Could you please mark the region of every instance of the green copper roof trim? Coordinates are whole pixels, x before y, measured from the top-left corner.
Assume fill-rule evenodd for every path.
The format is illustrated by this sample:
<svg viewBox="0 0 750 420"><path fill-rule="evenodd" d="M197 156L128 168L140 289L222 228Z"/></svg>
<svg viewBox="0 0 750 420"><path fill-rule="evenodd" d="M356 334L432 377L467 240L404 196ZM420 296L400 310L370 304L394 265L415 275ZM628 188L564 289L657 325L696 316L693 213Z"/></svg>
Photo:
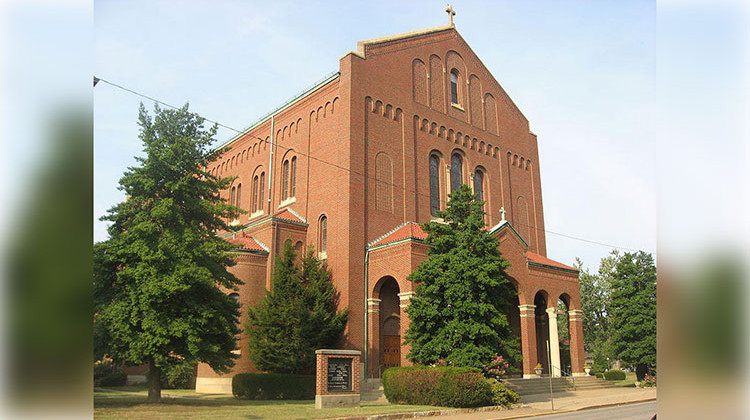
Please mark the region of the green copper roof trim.
<svg viewBox="0 0 750 420"><path fill-rule="evenodd" d="M508 226L518 239L520 239L523 244L528 248L529 246L528 244L509 222L506 219L504 224L500 226L494 226L498 228L496 230L492 229L490 229L490 233L494 233L501 230L505 227Z"/></svg>
<svg viewBox="0 0 750 420"><path fill-rule="evenodd" d="M257 254L265 256L269 255L269 252L264 250L263 251L259 250L249 249L237 248L229 250L232 252L245 253L250 253Z"/></svg>
<svg viewBox="0 0 750 420"><path fill-rule="evenodd" d="M575 269L572 269L554 266L529 260L527 258L527 263L531 266L535 266L547 268L574 273L579 274L579 271Z"/></svg>
<svg viewBox="0 0 750 420"><path fill-rule="evenodd" d="M309 227L309 224L292 220L275 217L266 217L262 219L248 224L243 226L238 230L237 230L220 235L219 237L223 239L238 233L240 233L253 227L266 223L270 221L277 221L305 227Z"/></svg>
<svg viewBox="0 0 750 420"><path fill-rule="evenodd" d="M424 240L414 237L409 237L401 239L395 241L389 242L375 246L368 247L368 250L372 251L393 245L394 245L410 241L414 241L422 243L424 243Z"/></svg>
<svg viewBox="0 0 750 420"><path fill-rule="evenodd" d="M257 120L252 124L228 140L216 147L215 150L221 149L229 145L266 121L273 116L285 110L297 102L323 87L340 76L339 71L334 71L297 95L291 98L281 105L266 114Z"/></svg>

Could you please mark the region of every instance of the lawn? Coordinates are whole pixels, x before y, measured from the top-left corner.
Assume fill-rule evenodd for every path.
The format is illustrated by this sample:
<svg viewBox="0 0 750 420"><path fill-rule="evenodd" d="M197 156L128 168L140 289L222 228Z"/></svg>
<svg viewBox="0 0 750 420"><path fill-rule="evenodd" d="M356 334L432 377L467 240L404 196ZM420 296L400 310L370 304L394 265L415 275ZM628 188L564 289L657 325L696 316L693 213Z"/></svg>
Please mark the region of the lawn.
<svg viewBox="0 0 750 420"><path fill-rule="evenodd" d="M614 382L619 386L628 387L634 387L635 385L636 380L637 380L635 372L627 372L625 373L626 377L624 380Z"/></svg>
<svg viewBox="0 0 750 420"><path fill-rule="evenodd" d="M385 403L365 402L358 408L339 408L316 410L313 401L269 401L239 400L227 395L198 394L191 390L162 390L162 404L150 404L146 402L146 394L143 387L119 387L94 391L94 419L151 419L155 418L166 419L189 418L209 419L228 418L251 419L301 419L324 418L433 410L439 408L429 406L395 405Z"/></svg>

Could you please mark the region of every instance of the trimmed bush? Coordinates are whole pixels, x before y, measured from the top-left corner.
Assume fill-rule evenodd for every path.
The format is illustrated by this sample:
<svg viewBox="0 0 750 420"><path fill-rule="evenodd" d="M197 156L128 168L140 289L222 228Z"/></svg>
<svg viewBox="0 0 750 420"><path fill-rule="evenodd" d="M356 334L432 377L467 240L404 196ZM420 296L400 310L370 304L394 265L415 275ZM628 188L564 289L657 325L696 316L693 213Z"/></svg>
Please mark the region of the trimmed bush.
<svg viewBox="0 0 750 420"><path fill-rule="evenodd" d="M311 375L279 374L273 373L259 373L255 374L238 374L233 377L232 384L232 390L234 397L242 399L269 400L311 400L315 399L315 376Z"/></svg>
<svg viewBox="0 0 750 420"><path fill-rule="evenodd" d="M187 389L195 387L196 365L187 363L183 363L179 364L171 365L162 369L161 379L162 389Z"/></svg>
<svg viewBox="0 0 750 420"><path fill-rule="evenodd" d="M605 371L603 375L605 379L611 381L615 381L624 380L626 377L625 373L621 370L610 370L606 372Z"/></svg>
<svg viewBox="0 0 750 420"><path fill-rule="evenodd" d="M118 372L116 373L112 373L107 375L103 377L99 380L99 386L105 387L112 386L122 386L126 385L127 379L127 374L122 372Z"/></svg>
<svg viewBox="0 0 750 420"><path fill-rule="evenodd" d="M472 407L493 405L493 394L492 387L478 368L409 366L389 368L384 372L382 380L385 395L389 402L417 405L429 405L449 407Z"/></svg>
<svg viewBox="0 0 750 420"><path fill-rule="evenodd" d="M489 379L488 381L491 387L493 395L493 404L505 407L509 407L515 403L519 401L519 395L514 391L507 386L502 382L498 380L494 379Z"/></svg>

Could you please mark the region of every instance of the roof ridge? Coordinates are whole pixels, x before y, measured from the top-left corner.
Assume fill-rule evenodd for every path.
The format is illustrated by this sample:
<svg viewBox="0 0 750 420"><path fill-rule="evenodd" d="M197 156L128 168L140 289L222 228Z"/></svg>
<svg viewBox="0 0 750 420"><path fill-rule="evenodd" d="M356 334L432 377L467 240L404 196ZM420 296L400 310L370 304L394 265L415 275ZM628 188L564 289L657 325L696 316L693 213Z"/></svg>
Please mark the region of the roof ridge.
<svg viewBox="0 0 750 420"><path fill-rule="evenodd" d="M372 246L376 243L399 230L401 228L405 226L409 223L411 222L407 221L406 221L396 227L390 231L384 234L372 241L368 243L368 247Z"/></svg>
<svg viewBox="0 0 750 420"><path fill-rule="evenodd" d="M421 35L453 29L455 29L455 24L448 24L429 28L412 31L365 40L357 42L357 54L365 58L365 46L368 45L399 40Z"/></svg>

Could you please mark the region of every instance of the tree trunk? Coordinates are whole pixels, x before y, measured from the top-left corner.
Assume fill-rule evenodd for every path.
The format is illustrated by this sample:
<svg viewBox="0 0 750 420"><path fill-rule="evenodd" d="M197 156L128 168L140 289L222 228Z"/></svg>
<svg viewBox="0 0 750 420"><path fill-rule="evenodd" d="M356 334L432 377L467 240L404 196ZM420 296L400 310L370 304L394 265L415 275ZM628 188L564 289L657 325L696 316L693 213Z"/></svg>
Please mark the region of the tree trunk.
<svg viewBox="0 0 750 420"><path fill-rule="evenodd" d="M161 384L160 380L161 376L161 368L155 365L154 361L152 359L149 363L148 386L148 401L152 403L161 403Z"/></svg>
<svg viewBox="0 0 750 420"><path fill-rule="evenodd" d="M643 381L643 380L645 376L647 372L648 374L648 365L644 364L637 364L636 367L636 376L638 381Z"/></svg>

